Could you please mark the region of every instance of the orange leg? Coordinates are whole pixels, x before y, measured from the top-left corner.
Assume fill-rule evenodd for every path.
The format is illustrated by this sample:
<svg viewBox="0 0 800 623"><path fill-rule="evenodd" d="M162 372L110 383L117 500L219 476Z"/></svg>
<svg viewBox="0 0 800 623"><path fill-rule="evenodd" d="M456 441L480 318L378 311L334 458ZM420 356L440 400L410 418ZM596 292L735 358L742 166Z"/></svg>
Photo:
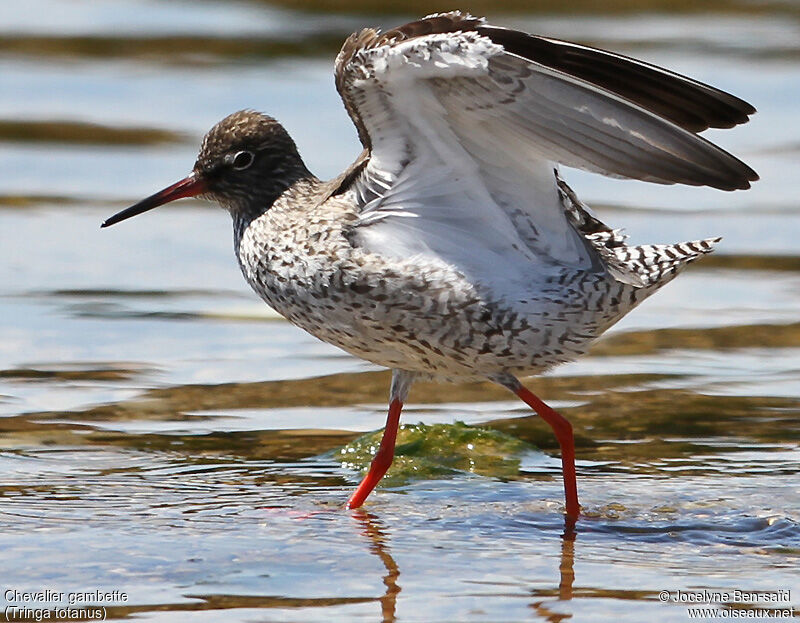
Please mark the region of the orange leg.
<svg viewBox="0 0 800 623"><path fill-rule="evenodd" d="M373 459L368 472L348 501L346 507L352 509L360 507L387 471L393 460L400 415L403 404L398 398L394 398L390 403L386 425L379 449Z"/></svg>
<svg viewBox="0 0 800 623"><path fill-rule="evenodd" d="M572 520L577 519L580 512L580 506L578 502L575 461L575 450L573 433L571 424L562 416L547 405L526 388L513 376L509 374L499 374L489 378L509 389L527 404L552 428L561 449L561 455L567 517Z"/></svg>
<svg viewBox="0 0 800 623"><path fill-rule="evenodd" d="M520 384L514 391L516 395L529 405L553 430L560 446L566 505L566 515L577 519L581 507L578 502L575 461L575 450L573 433L571 423L547 405L526 388Z"/></svg>

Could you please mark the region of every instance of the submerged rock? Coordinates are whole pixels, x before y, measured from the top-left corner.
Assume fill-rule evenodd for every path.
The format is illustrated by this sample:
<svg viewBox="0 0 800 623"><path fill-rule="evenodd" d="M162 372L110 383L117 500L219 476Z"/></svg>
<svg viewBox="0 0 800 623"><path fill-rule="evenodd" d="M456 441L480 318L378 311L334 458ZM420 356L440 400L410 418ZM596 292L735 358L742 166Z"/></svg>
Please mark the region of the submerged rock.
<svg viewBox="0 0 800 623"><path fill-rule="evenodd" d="M450 424L425 425L421 423L401 425L398 434L393 464L383 480L384 484L397 485L412 479L426 479L442 477L459 472L467 472L490 477L507 478L518 475L521 456L535 447L515 437L492 429L469 426L460 421ZM336 452L334 456L341 459L344 467L365 472L379 446L383 430L362 435Z"/></svg>

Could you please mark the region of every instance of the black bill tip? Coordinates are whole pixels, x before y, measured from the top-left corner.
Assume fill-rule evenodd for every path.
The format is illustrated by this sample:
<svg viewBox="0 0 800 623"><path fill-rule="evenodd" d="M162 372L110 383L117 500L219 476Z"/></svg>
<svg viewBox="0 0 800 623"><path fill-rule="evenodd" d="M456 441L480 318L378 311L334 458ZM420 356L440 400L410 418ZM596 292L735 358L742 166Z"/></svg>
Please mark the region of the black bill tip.
<svg viewBox="0 0 800 623"><path fill-rule="evenodd" d="M195 196L206 192L208 188L206 180L194 173L170 186L117 213L103 221L100 227L105 228L169 202L182 198Z"/></svg>

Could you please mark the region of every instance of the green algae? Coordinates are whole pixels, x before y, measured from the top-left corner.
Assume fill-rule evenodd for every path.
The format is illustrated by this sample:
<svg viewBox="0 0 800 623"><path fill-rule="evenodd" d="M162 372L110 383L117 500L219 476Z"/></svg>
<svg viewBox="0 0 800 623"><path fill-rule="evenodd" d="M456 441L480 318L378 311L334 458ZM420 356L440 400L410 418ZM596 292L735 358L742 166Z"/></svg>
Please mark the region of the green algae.
<svg viewBox="0 0 800 623"><path fill-rule="evenodd" d="M458 421L452 424L406 424L401 426L398 432L394 461L382 483L390 485L400 485L410 480L442 478L459 472L498 478L510 478L518 475L521 456L535 447L508 434L490 428L472 427ZM344 467L365 472L379 446L383 430L363 435L333 453L334 457L341 459Z"/></svg>

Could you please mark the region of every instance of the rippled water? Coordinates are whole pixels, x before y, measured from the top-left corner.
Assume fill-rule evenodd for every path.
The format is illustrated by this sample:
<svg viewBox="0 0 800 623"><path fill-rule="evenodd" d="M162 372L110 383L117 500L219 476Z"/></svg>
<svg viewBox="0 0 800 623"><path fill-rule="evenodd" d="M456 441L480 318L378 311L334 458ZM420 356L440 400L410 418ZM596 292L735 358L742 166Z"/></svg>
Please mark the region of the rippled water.
<svg viewBox="0 0 800 623"><path fill-rule="evenodd" d="M189 172L201 134L223 115L245 106L263 109L286 123L311 169L322 177L335 175L359 153L357 141L332 85L332 60L343 37L363 25L391 26L427 10L382 15L378 3L348 3L347 12L326 13L310 1L298 12L288 3L29 0L0 6L0 530L2 607L23 605L11 591L118 591L126 594L104 602L107 616L159 621L604 621L687 620L687 605L674 603L675 590L793 590L785 608L800 600L800 449L800 214L796 189L799 166L800 8L796 2L710 3L703 12L662 13L663 2L609 4L614 14L501 12L482 6L498 23L604 46L688 73L749 99L760 111L748 126L708 135L750 163L763 177L750 192L730 193L612 181L571 171L565 177L608 223L626 227L635 241L675 241L722 234L719 252L698 264L614 328L587 357L527 384L575 423L580 488L586 515L566 539L557 448L548 428L502 390L486 385L454 387L421 384L413 388L405 422L486 425L530 444L513 475L456 473L398 481L377 490L363 512L341 510L360 474L341 464L339 448L384 424L389 375L313 339L276 316L247 290L234 263L228 216L210 206L186 201L100 232L102 218ZM34 602L41 609L66 605L57 597Z"/></svg>

